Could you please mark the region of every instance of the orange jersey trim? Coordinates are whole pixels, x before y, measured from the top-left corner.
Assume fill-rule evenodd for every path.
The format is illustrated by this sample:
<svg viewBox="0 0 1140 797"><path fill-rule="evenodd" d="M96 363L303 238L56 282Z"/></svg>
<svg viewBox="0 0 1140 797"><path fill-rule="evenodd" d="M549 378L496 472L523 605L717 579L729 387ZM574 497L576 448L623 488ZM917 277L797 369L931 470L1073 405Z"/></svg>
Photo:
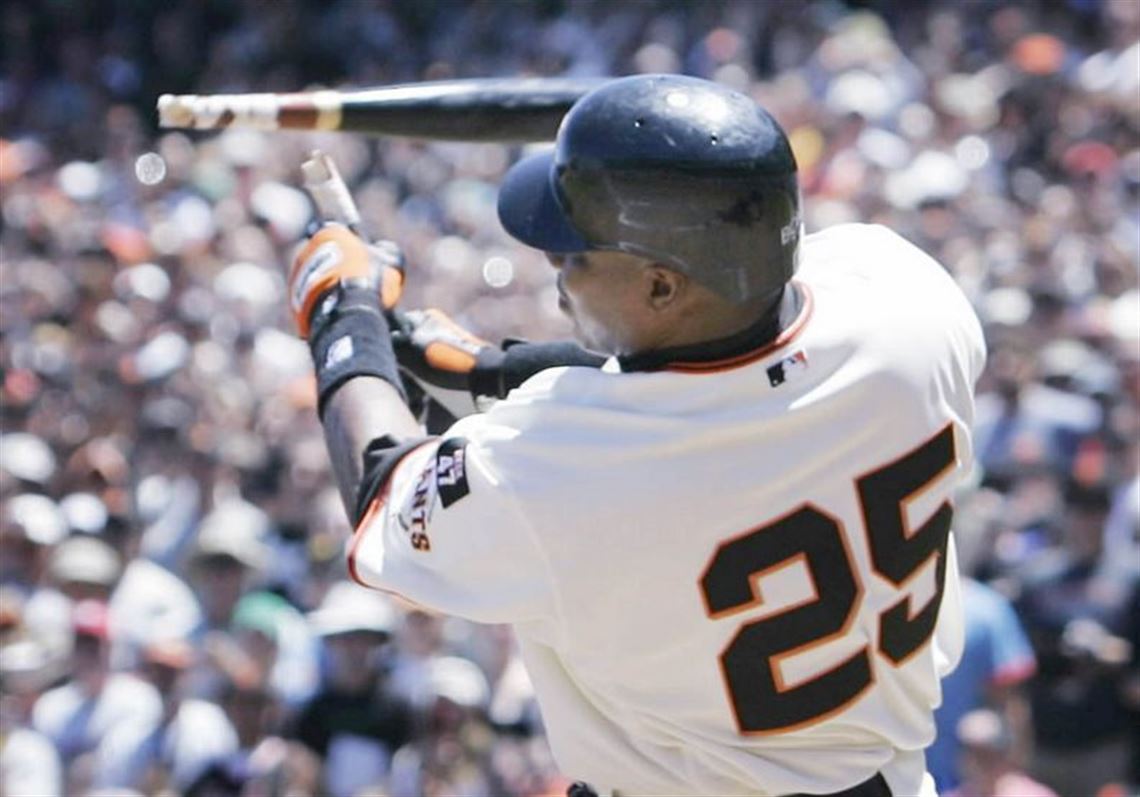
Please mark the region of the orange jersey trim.
<svg viewBox="0 0 1140 797"><path fill-rule="evenodd" d="M723 359L704 362L677 362L667 365L663 370L685 373L708 373L728 370L748 365L761 359L792 342L804 329L814 310L814 298L812 292L808 286L799 282L795 283L802 291L804 302L796 319L772 341L755 350Z"/></svg>
<svg viewBox="0 0 1140 797"><path fill-rule="evenodd" d="M378 589L365 582L359 575L356 565L356 555L363 538L365 529L384 507L389 495L393 476L406 458L426 445L438 442L437 438L431 438L420 445L407 451L390 470L388 476L369 505L365 513L355 528L349 541L346 556L346 564L348 573L352 580L364 587L372 589Z"/></svg>

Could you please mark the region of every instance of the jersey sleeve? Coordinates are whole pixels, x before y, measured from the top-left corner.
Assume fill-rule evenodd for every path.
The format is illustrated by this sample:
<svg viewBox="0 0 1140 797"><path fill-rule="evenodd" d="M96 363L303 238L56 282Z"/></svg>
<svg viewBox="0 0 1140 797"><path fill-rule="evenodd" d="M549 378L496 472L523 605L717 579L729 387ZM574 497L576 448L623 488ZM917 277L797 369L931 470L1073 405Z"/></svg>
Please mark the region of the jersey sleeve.
<svg viewBox="0 0 1140 797"><path fill-rule="evenodd" d="M364 586L389 591L425 608L480 622L496 623L540 621L549 617L553 610L552 588L547 563L530 526L516 504L511 487L496 468L489 447L462 435L426 439L413 449L400 451L398 462L387 461L384 474L372 483L373 494L361 498L362 512L349 545L347 557L350 576Z"/></svg>
<svg viewBox="0 0 1140 797"><path fill-rule="evenodd" d="M948 561L945 574L942 601L934 631L935 661L940 677L944 677L957 668L963 655L965 646L965 621L956 548L953 532L951 532L947 550Z"/></svg>

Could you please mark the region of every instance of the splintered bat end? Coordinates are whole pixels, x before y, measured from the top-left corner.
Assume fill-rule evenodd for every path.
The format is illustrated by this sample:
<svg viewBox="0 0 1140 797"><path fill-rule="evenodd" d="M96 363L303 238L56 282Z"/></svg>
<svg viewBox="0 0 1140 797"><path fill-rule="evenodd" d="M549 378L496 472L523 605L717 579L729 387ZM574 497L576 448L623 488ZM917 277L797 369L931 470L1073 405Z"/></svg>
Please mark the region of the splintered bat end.
<svg viewBox="0 0 1140 797"><path fill-rule="evenodd" d="M307 160L303 162L301 167L305 184L312 185L323 183L333 178L332 162L328 155L319 150L313 150Z"/></svg>
<svg viewBox="0 0 1140 797"><path fill-rule="evenodd" d="M281 127L278 117L283 97L290 96L264 93L253 94L181 95L166 94L159 97L157 104L160 126L164 128L217 129L231 126L259 130L275 130Z"/></svg>
<svg viewBox="0 0 1140 797"><path fill-rule="evenodd" d="M327 221L336 221L357 230L361 222L360 214L350 193L333 159L321 150L313 150L308 159L301 164L304 187L312 198L321 218Z"/></svg>
<svg viewBox="0 0 1140 797"><path fill-rule="evenodd" d="M194 118L192 107L192 95L182 95L162 94L157 101L157 108L159 116L159 126L165 128L180 128L192 126Z"/></svg>

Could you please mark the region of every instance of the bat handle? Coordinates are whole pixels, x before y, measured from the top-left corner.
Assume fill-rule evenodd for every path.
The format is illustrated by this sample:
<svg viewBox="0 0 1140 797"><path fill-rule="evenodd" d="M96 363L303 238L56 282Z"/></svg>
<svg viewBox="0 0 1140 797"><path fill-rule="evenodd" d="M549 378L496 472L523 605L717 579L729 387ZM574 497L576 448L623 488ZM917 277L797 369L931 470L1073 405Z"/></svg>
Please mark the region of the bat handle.
<svg viewBox="0 0 1140 797"><path fill-rule="evenodd" d="M358 235L362 235L360 213L335 163L330 156L319 150L313 150L307 160L302 163L303 184L316 206L320 220L342 223ZM391 308L385 311L393 330L404 332L410 327L401 311Z"/></svg>
<svg viewBox="0 0 1140 797"><path fill-rule="evenodd" d="M324 221L338 222L359 233L361 225L361 218L357 207L335 163L330 156L319 150L314 150L302 165L303 185L315 204L319 217Z"/></svg>

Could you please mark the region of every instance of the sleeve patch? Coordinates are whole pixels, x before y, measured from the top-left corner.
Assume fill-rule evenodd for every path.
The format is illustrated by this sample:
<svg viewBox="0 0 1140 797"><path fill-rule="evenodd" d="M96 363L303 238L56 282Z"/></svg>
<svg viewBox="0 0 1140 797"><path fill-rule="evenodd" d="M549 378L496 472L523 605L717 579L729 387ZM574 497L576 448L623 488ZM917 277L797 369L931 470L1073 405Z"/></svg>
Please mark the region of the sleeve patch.
<svg viewBox="0 0 1140 797"><path fill-rule="evenodd" d="M418 475L414 490L397 515L398 524L408 536L412 548L418 551L427 552L431 550L431 545L427 530L434 506L436 495L435 461L429 461L428 465Z"/></svg>
<svg viewBox="0 0 1140 797"><path fill-rule="evenodd" d="M445 439L438 448L435 466L435 473L439 497L443 507L447 508L468 494L469 490L465 467L465 455L468 442L464 437Z"/></svg>
<svg viewBox="0 0 1140 797"><path fill-rule="evenodd" d="M468 494L469 490L465 467L466 439L458 437L445 440L440 444L434 457L429 459L416 478L415 485L396 517L401 528L407 535L411 546L415 551L428 552L432 549L428 530L437 499L445 509Z"/></svg>

